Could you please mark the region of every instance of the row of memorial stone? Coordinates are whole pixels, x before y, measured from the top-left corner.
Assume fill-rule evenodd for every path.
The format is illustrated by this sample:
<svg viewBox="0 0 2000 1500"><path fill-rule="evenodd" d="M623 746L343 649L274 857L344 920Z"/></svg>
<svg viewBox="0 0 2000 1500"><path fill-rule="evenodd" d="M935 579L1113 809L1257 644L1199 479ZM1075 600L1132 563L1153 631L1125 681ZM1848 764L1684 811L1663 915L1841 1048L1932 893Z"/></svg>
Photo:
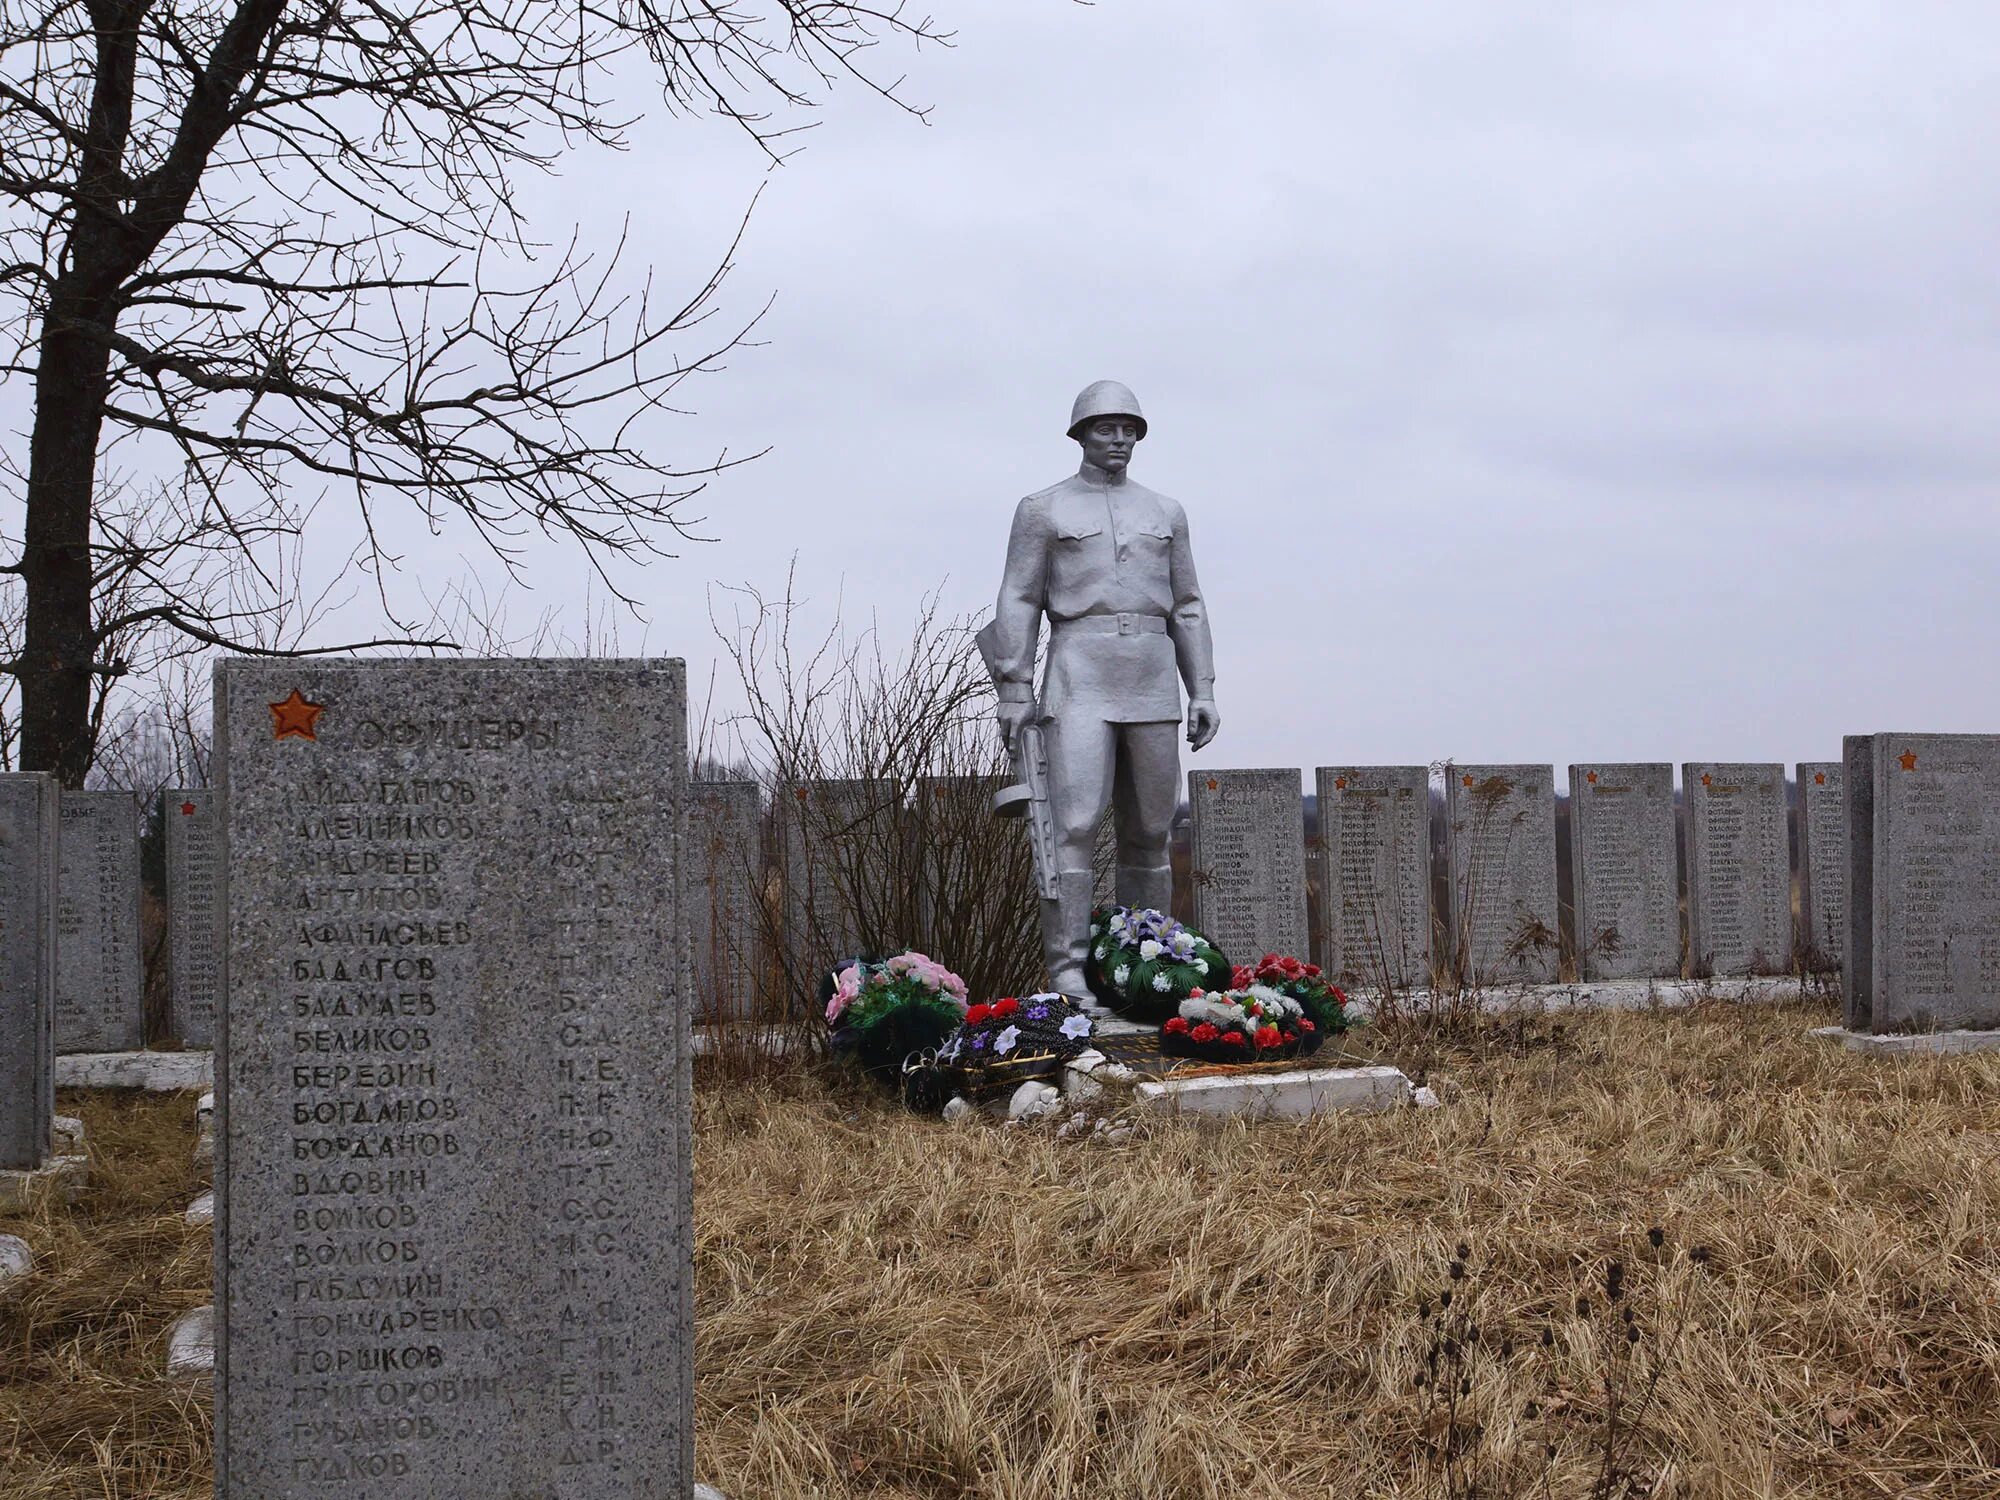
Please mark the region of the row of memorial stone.
<svg viewBox="0 0 2000 1500"><path fill-rule="evenodd" d="M228 863L214 932L227 935L217 1094L216 1492L225 1500L293 1500L326 1493L636 1496L688 1492L692 1426L690 1075L684 671L679 663L229 662L216 675L218 811ZM1978 1021L2000 984L2000 736L1875 736L1846 742L1852 924L1847 945L1850 1014L1879 1031ZM49 1151L57 795L47 776L0 776L0 856L19 861L0 889L0 1167ZM1552 789L1509 768L1455 767L1449 808L1458 860L1513 860L1514 830L1540 826ZM1358 768L1331 773L1334 792L1368 793ZM1611 767L1583 767L1585 788L1619 787ZM401 909L409 876L427 892L421 917ZM1704 798L1729 779L1713 766L1691 778Z"/></svg>
<svg viewBox="0 0 2000 1500"><path fill-rule="evenodd" d="M1448 767L1443 834L1447 910L1437 911L1427 766L1319 767L1318 932L1309 934L1297 770L1221 770L1190 775L1193 922L1233 956L1309 952L1349 985L1424 985L1440 967L1488 980L1550 981L1557 977L1558 888L1553 773L1547 765ZM1785 970L1800 946L1824 964L1838 964L1846 946L1847 843L1840 762L1799 764L1800 932L1795 940L1784 768L1778 763L1685 765L1685 940L1672 767L1666 763L1577 764L1570 767L1571 894L1579 979L1677 977L1688 967L1724 975ZM55 1048L58 1052L123 1051L142 1045L138 808L129 792L59 792ZM714 974L752 948L761 809L754 782L693 783L685 855L694 973ZM217 980L215 843L208 790L165 792L171 1007L174 1033L189 1047L211 1045ZM827 782L816 789L865 817L875 783ZM328 898L354 899L362 881L377 895L408 884L363 871L337 881ZM789 819L779 831L780 856L804 857Z"/></svg>
<svg viewBox="0 0 2000 1500"><path fill-rule="evenodd" d="M11 796L38 804L48 801L45 841L0 840L0 880L23 891L48 888L53 910L54 1033L57 1052L133 1051L143 1046L145 998L141 916L140 821L137 797L130 792L65 790L45 778L10 777ZM215 866L207 791L166 792L172 1002L176 1032L187 1045L205 1047L212 1043L215 1001Z"/></svg>
<svg viewBox="0 0 2000 1500"><path fill-rule="evenodd" d="M1309 935L1297 769L1223 770L1190 775L1193 923L1231 956L1312 950L1332 975L1361 986L1426 984L1437 968L1484 980L1552 981L1557 979L1559 914L1554 776L1548 765L1447 765L1442 830L1446 911L1436 910L1429 767L1342 766L1317 769L1319 932ZM1788 970L1796 950L1785 768L1777 763L1684 764L1685 941L1673 767L1666 763L1588 763L1569 767L1570 877L1578 978L1674 978L1688 968L1723 976ZM1844 947L1847 843L1840 762L1799 764L1801 939L1821 962L1837 965Z"/></svg>

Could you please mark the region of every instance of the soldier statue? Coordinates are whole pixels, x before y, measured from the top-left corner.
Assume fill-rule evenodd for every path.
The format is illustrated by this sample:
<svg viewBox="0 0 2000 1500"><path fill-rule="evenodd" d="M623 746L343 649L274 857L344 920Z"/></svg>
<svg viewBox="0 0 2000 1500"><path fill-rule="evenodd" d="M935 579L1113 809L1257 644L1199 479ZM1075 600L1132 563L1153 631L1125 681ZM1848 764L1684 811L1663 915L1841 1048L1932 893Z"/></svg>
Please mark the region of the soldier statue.
<svg viewBox="0 0 2000 1500"><path fill-rule="evenodd" d="M1194 567L1186 517L1179 503L1131 480L1128 465L1148 427L1133 392L1115 381L1098 381L1076 397L1068 433L1083 449L1079 472L1018 502L994 619L981 633L980 646L997 687L999 728L1025 785L1001 793L995 811L1026 811L1031 796L1040 825L1034 836L1045 957L1052 989L1090 1005L1084 975L1093 897L1092 862L1097 829L1109 805L1117 837L1116 898L1121 905L1167 910L1171 901L1170 831L1179 796L1180 681L1187 689L1186 739L1198 752L1219 730L1209 624ZM1051 628L1039 702L1032 680L1043 615Z"/></svg>

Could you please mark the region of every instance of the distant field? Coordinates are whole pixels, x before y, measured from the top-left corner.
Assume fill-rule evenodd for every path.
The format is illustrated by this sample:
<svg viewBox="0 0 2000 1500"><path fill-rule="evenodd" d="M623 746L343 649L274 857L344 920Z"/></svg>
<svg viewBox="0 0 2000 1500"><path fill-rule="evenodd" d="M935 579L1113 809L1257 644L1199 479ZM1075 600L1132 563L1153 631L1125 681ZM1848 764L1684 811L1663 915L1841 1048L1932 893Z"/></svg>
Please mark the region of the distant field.
<svg viewBox="0 0 2000 1500"><path fill-rule="evenodd" d="M1220 1497L1532 1495L1992 1497L2000 1480L2000 1057L1882 1064L1805 1041L1823 1006L1706 1007L1685 1013L1599 1015L1489 1027L1480 1039L1417 1051L1408 1037L1373 1044L1430 1076L1447 1109L1256 1128L1160 1122L1122 1144L913 1118L846 1084L808 1075L701 1084L697 1097L698 1473L736 1500L758 1497ZM207 1494L206 1414L156 1381L171 1316L206 1298L206 1234L181 1228L192 1101L77 1098L105 1171L90 1200L49 1222L4 1221L44 1250L43 1270L0 1302L0 1496L191 1497ZM1615 1490L1597 1489L1613 1405Z"/></svg>

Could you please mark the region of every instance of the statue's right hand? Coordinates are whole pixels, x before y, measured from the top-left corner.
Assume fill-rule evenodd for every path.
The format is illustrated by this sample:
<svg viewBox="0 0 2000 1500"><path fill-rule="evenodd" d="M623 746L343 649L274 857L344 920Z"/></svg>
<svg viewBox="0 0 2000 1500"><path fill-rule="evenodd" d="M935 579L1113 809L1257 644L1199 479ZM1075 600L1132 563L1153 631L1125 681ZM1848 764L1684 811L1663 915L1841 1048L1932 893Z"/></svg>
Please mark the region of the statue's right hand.
<svg viewBox="0 0 2000 1500"><path fill-rule="evenodd" d="M1013 752L1020 732L1033 718L1036 705L1030 701L1002 701L998 706L997 713L998 725L1005 745L1009 752Z"/></svg>

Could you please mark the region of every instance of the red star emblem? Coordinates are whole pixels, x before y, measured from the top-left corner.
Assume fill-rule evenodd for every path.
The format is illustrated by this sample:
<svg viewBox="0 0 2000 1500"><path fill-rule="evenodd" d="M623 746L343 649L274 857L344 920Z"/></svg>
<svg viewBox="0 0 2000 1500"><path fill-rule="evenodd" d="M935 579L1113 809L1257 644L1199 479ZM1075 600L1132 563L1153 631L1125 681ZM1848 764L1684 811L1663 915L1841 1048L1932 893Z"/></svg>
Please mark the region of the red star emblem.
<svg viewBox="0 0 2000 1500"><path fill-rule="evenodd" d="M294 737L316 742L316 719L324 710L324 705L310 702L304 698L298 689L294 688L286 700L269 704L274 722L274 739Z"/></svg>
<svg viewBox="0 0 2000 1500"><path fill-rule="evenodd" d="M1918 757L1914 752L1906 751L1898 757L1903 770L1912 771L1916 768Z"/></svg>
<svg viewBox="0 0 2000 1500"><path fill-rule="evenodd" d="M1207 789L1212 792L1218 790L1219 784L1215 778L1209 778L1206 782Z"/></svg>
<svg viewBox="0 0 2000 1500"><path fill-rule="evenodd" d="M1708 787L1712 785L1712 779L1710 774L1704 773L1701 777L1701 783L1704 787Z"/></svg>
<svg viewBox="0 0 2000 1500"><path fill-rule="evenodd" d="M1594 770L1586 772L1586 782L1593 785L1597 783L1598 779L1598 774Z"/></svg>
<svg viewBox="0 0 2000 1500"><path fill-rule="evenodd" d="M190 801L184 801L180 807L181 813L185 816L192 816L197 810L196 805Z"/></svg>
<svg viewBox="0 0 2000 1500"><path fill-rule="evenodd" d="M1462 785L1467 788L1473 787L1475 783L1475 779L1471 774L1467 773L1462 776Z"/></svg>
<svg viewBox="0 0 2000 1500"><path fill-rule="evenodd" d="M1337 789L1344 790L1348 783L1348 779L1344 776L1336 776L1334 784Z"/></svg>
<svg viewBox="0 0 2000 1500"><path fill-rule="evenodd" d="M1815 784L1824 786L1826 779L1824 772L1816 772L1814 778Z"/></svg>

